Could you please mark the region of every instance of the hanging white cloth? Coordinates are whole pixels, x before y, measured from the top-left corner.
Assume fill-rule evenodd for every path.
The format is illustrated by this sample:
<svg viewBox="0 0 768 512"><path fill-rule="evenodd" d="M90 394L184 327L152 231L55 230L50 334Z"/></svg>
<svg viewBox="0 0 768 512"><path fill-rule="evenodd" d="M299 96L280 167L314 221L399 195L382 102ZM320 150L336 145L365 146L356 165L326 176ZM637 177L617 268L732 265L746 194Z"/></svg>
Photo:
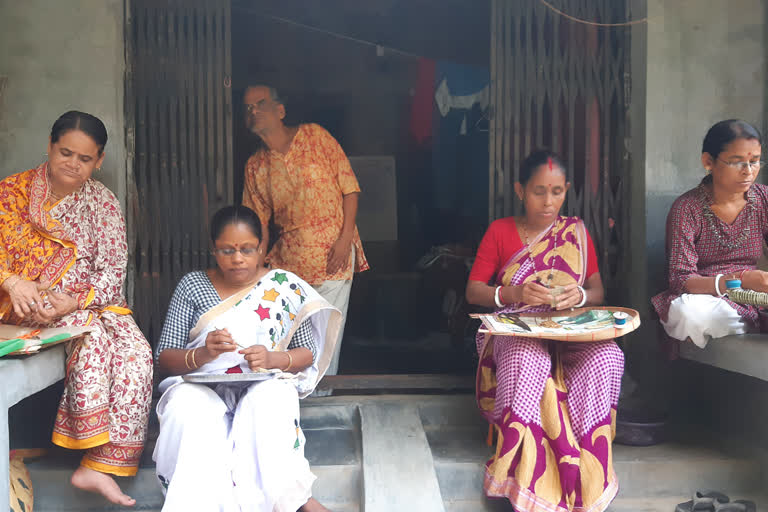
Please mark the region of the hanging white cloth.
<svg viewBox="0 0 768 512"><path fill-rule="evenodd" d="M469 95L452 95L445 77L436 88L435 99L439 112L443 117L447 116L451 109L459 109L470 110L475 103L479 103L482 110L485 110L489 104L489 86L487 85L481 90Z"/></svg>

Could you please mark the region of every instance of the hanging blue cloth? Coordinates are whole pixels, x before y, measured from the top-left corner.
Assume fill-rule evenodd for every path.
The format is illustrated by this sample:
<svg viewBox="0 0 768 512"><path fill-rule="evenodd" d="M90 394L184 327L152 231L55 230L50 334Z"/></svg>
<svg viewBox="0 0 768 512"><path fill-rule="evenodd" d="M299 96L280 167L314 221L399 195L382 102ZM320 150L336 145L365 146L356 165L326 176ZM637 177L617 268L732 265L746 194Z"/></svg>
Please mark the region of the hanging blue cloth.
<svg viewBox="0 0 768 512"><path fill-rule="evenodd" d="M488 69L469 66L449 61L437 61L436 65L435 80L435 86L437 87L443 79L446 79L452 95L463 96L473 94L479 92L490 83L490 75Z"/></svg>
<svg viewBox="0 0 768 512"><path fill-rule="evenodd" d="M450 109L444 117L436 104L433 110L432 203L438 219L442 218L442 225L446 226L444 214L457 215L456 222L482 222L482 227L487 220L488 172L488 140L487 123L479 122L483 114L477 103L465 109ZM446 61L437 61L435 79L436 92L444 79L451 96L467 96L479 93L490 84L489 70ZM444 236L455 236L455 231Z"/></svg>

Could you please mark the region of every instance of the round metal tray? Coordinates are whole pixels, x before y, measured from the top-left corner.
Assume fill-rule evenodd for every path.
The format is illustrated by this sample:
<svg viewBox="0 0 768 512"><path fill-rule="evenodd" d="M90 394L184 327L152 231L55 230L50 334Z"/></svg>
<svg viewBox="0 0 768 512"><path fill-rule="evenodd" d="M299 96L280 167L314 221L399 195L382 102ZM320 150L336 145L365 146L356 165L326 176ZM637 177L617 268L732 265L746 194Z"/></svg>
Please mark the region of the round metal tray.
<svg viewBox="0 0 768 512"><path fill-rule="evenodd" d="M217 374L197 373L192 373L181 376L185 382L195 383L208 384L219 383L249 382L267 380L272 378L276 375L282 372L278 371L274 371L247 373Z"/></svg>

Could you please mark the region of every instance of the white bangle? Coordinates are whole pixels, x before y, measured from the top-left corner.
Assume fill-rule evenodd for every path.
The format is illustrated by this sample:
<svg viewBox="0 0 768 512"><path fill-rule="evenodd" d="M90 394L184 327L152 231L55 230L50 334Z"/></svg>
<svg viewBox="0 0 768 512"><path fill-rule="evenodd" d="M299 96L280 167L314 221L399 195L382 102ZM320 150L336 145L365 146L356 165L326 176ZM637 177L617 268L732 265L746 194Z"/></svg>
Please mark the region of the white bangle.
<svg viewBox="0 0 768 512"><path fill-rule="evenodd" d="M717 274L715 277L715 291L718 297L723 297L725 293L721 293L719 289L719 284L720 280L723 276L723 274Z"/></svg>
<svg viewBox="0 0 768 512"><path fill-rule="evenodd" d="M587 300L587 296L586 292L583 287L579 286L577 286L577 288L580 292L582 296L582 298L580 302L573 307L578 308L579 308L584 306Z"/></svg>
<svg viewBox="0 0 768 512"><path fill-rule="evenodd" d="M502 287L503 286L497 286L495 290L494 299L495 303L498 308L503 308L504 306L505 305L501 302L500 291Z"/></svg>

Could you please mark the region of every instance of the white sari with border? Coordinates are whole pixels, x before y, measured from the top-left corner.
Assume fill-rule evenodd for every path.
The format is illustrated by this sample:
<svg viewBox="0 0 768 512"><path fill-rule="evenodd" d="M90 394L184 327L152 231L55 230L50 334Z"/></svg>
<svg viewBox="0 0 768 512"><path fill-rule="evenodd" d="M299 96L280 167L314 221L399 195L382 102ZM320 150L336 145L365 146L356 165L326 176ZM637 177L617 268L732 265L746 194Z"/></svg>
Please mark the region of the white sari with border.
<svg viewBox="0 0 768 512"><path fill-rule="evenodd" d="M201 316L189 335L190 341L185 348L190 349L204 346L208 333L225 328L229 331L236 343L244 347L260 344L272 351L285 351L297 328L306 320L310 320L316 347L316 355L312 365L298 374L276 372L276 378L295 379L301 399L310 394L329 367L341 322L341 313L310 286L293 273L277 269L268 272L257 284L234 294ZM243 373L252 373L243 356L236 351L223 354L216 359L200 367L195 373L221 374L238 365ZM184 381L181 375L165 378L159 385L160 392L164 393L173 386Z"/></svg>
<svg viewBox="0 0 768 512"><path fill-rule="evenodd" d="M309 395L328 369L341 322L341 313L318 294L312 287L290 272L276 269L270 271L254 286L236 293L205 313L190 332L187 349L204 346L207 335L214 330L226 328L238 344L244 347L261 344L271 351L285 351L301 322L310 322L316 348L313 364L297 374L276 371L265 380L207 385L185 382L181 376L167 377L158 387L163 394L156 408L161 427L154 454L157 475L166 497L163 511L204 510L271 512L295 511L311 497L311 486L315 478L304 455L304 436L299 425L298 399ZM195 374L252 373L242 354L236 351L224 354L199 368Z"/></svg>

